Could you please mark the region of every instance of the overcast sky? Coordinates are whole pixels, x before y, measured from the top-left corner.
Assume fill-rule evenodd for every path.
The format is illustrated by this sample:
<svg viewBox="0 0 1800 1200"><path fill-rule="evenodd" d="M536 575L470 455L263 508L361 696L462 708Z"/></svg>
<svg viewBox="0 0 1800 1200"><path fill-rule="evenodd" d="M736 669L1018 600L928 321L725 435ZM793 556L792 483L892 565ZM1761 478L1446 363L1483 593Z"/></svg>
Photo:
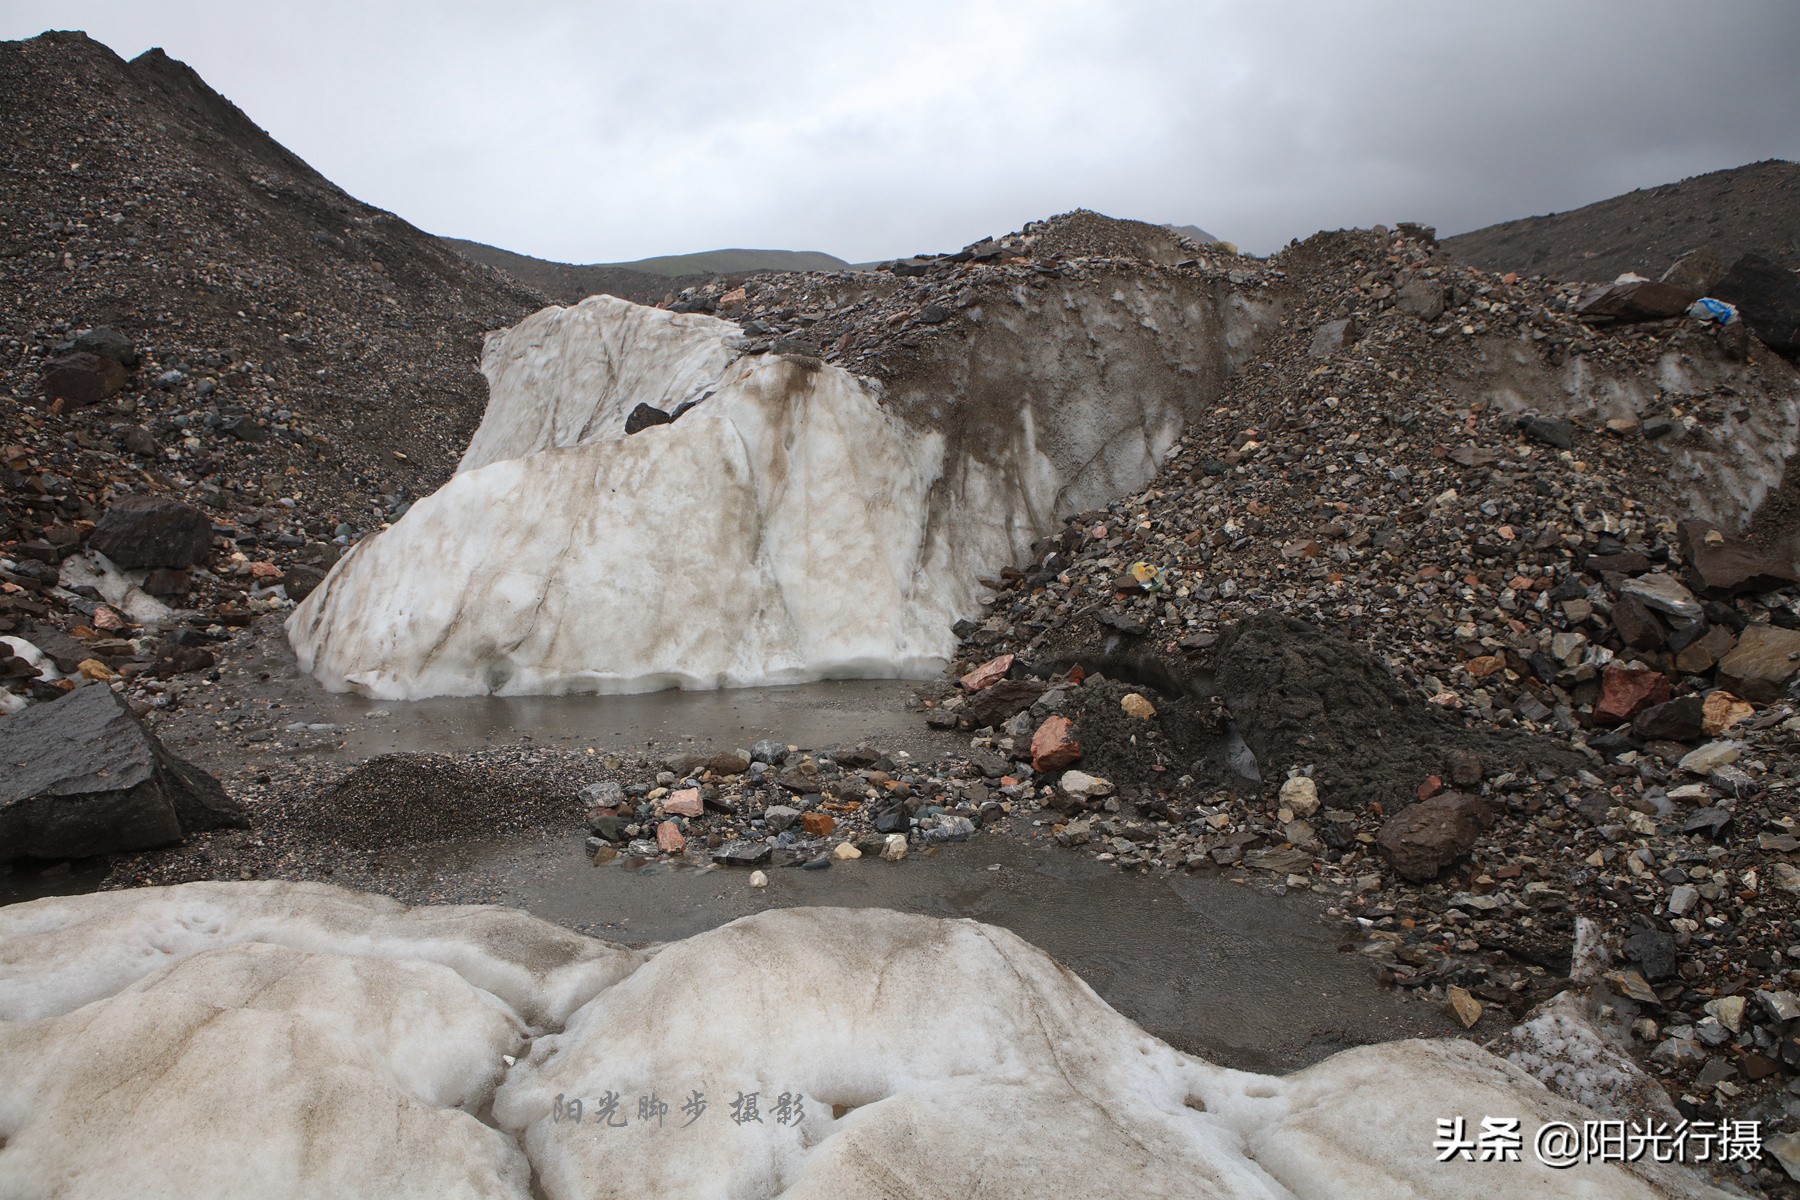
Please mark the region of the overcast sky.
<svg viewBox="0 0 1800 1200"><path fill-rule="evenodd" d="M728 246L821 249L857 261L951 248L1075 206L1158 222L1193 223L1259 254L1322 228L1419 219L1448 234L1768 157L1800 158L1800 18L1796 0L1591 0L1382 3L1177 0L540 0L520 7L482 0L0 2L0 38L29 37L47 28L82 28L127 58L161 45L343 189L425 228L559 261L610 261Z"/></svg>

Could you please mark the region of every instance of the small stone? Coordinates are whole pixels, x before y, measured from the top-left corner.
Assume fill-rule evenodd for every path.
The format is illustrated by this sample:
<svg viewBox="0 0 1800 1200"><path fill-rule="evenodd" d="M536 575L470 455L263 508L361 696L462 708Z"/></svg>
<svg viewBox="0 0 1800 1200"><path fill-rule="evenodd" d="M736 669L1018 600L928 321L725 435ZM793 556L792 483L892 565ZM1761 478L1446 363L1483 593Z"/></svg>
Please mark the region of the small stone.
<svg viewBox="0 0 1800 1200"><path fill-rule="evenodd" d="M789 755L789 751L786 745L767 739L756 741L751 750L752 762L762 763L773 766L778 766L784 763Z"/></svg>
<svg viewBox="0 0 1800 1200"><path fill-rule="evenodd" d="M714 862L732 866L758 866L769 861L773 850L767 843L759 841L735 840L726 843L711 853Z"/></svg>
<svg viewBox="0 0 1800 1200"><path fill-rule="evenodd" d="M1789 894L1800 895L1800 869L1786 862L1777 860L1769 863L1763 868L1763 875L1780 890Z"/></svg>
<svg viewBox="0 0 1800 1200"><path fill-rule="evenodd" d="M1716 1018L1734 1035L1742 1032L1747 1000L1741 995L1719 997L1703 1005L1705 1011Z"/></svg>
<svg viewBox="0 0 1800 1200"><path fill-rule="evenodd" d="M748 878L748 886L759 889L766 888L769 884L769 877L765 872L759 869L753 871Z"/></svg>
<svg viewBox="0 0 1800 1200"><path fill-rule="evenodd" d="M1081 758L1082 748L1072 735L1072 723L1067 717L1051 716L1044 720L1032 737L1030 748L1033 769L1041 773L1052 772L1066 767Z"/></svg>
<svg viewBox="0 0 1800 1200"><path fill-rule="evenodd" d="M1677 1067L1692 1067L1702 1063L1707 1057L1704 1047L1696 1040L1691 1038L1672 1038L1667 1039L1652 1050L1650 1056L1652 1060Z"/></svg>
<svg viewBox="0 0 1800 1200"><path fill-rule="evenodd" d="M1681 742L1692 742L1705 735L1705 718L1703 701L1697 696L1683 696L1648 708L1637 715L1632 724L1632 733L1644 741L1667 740Z"/></svg>
<svg viewBox="0 0 1800 1200"><path fill-rule="evenodd" d="M1752 704L1723 689L1718 689L1706 696L1703 703L1702 729L1706 735L1715 737L1728 731L1742 721L1754 715L1755 709Z"/></svg>
<svg viewBox="0 0 1800 1200"><path fill-rule="evenodd" d="M1650 608L1689 622L1700 620L1704 615L1702 606L1689 589L1673 576L1659 571L1627 580L1620 587L1621 594L1634 596Z"/></svg>
<svg viewBox="0 0 1800 1200"><path fill-rule="evenodd" d="M1306 818L1317 812L1320 805L1316 784L1313 779L1303 776L1295 776L1285 781L1280 788L1279 797L1280 806L1292 812L1295 817Z"/></svg>
<svg viewBox="0 0 1800 1200"><path fill-rule="evenodd" d="M696 788L687 788L674 791L661 801L662 811L666 814L691 818L698 818L703 815L704 809L701 792Z"/></svg>
<svg viewBox="0 0 1800 1200"><path fill-rule="evenodd" d="M1659 671L1608 665L1603 672L1601 696L1593 708L1594 722L1600 725L1614 725L1627 722L1646 709L1669 701L1671 688L1668 679Z"/></svg>
<svg viewBox="0 0 1800 1200"><path fill-rule="evenodd" d="M798 809L784 805L771 805L764 810L763 818L768 828L777 833L784 832L800 819L801 814Z"/></svg>
<svg viewBox="0 0 1800 1200"><path fill-rule="evenodd" d="M1465 989L1459 986L1452 986L1447 991L1448 1011L1465 1028L1471 1028L1480 1020L1483 1013L1483 1005Z"/></svg>
<svg viewBox="0 0 1800 1200"><path fill-rule="evenodd" d="M1156 716L1157 710L1151 702L1141 694L1133 692L1126 695L1120 701L1121 708L1128 715L1139 720L1148 720Z"/></svg>
<svg viewBox="0 0 1800 1200"><path fill-rule="evenodd" d="M908 840L904 834L896 833L890 833L885 836L884 846L881 852L881 858L890 862L898 862L908 857Z"/></svg>
<svg viewBox="0 0 1800 1200"><path fill-rule="evenodd" d="M1071 769L1065 772L1057 785L1067 795L1074 799L1085 801L1089 799L1113 794L1115 787L1111 781L1076 770Z"/></svg>
<svg viewBox="0 0 1800 1200"><path fill-rule="evenodd" d="M863 853L851 842L841 842L832 851L833 857L839 860L846 861L861 858Z"/></svg>
<svg viewBox="0 0 1800 1200"><path fill-rule="evenodd" d="M1734 741L1720 740L1702 745L1682 758L1678 765L1680 769L1698 775L1707 775L1719 768L1735 761L1743 751L1743 744Z"/></svg>
<svg viewBox="0 0 1800 1200"><path fill-rule="evenodd" d="M990 660L961 677L959 683L966 690L972 692L983 690L1006 676L1015 661L1015 656L1011 654L1003 654Z"/></svg>
<svg viewBox="0 0 1800 1200"><path fill-rule="evenodd" d="M812 812L801 813L801 825L807 835L813 837L822 837L827 836L835 829L836 819L828 813Z"/></svg>
<svg viewBox="0 0 1800 1200"><path fill-rule="evenodd" d="M1667 911L1674 916L1684 916L1693 910L1699 899L1699 893L1695 887L1687 885L1679 885L1671 890L1667 903Z"/></svg>
<svg viewBox="0 0 1800 1200"><path fill-rule="evenodd" d="M1796 998L1793 992L1787 990L1771 991L1760 991L1755 992L1755 998L1772 1018L1780 1023L1800 1019L1800 999Z"/></svg>

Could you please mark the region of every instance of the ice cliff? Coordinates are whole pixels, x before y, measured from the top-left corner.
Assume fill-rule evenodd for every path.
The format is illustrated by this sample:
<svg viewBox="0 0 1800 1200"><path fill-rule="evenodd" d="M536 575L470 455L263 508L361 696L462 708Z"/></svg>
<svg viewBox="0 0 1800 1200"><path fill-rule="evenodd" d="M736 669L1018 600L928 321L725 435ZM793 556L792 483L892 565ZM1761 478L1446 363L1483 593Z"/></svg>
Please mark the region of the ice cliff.
<svg viewBox="0 0 1800 1200"><path fill-rule="evenodd" d="M317 883L203 883L42 900L0 908L0 1198L84 1194L88 1196L681 1197L1215 1197L1245 1200L1721 1196L1680 1167L1597 1162L1554 1171L1530 1149L1542 1124L1595 1117L1466 1041L1400 1042L1351 1049L1285 1078L1230 1071L1175 1051L1122 1017L1052 958L998 927L882 911L811 908L770 911L642 952L583 937L516 912L486 907L407 907ZM1518 1118L1525 1147L1519 1161L1437 1161L1437 1121L1461 1117L1472 1131L1488 1116Z"/></svg>
<svg viewBox="0 0 1800 1200"><path fill-rule="evenodd" d="M546 310L489 339L482 363L490 384L490 406L455 476L392 527L354 547L288 621L299 662L329 687L391 700L438 695L615 692L931 674L954 646L951 624L976 611L981 578L1016 560L1064 517L1148 483L1189 419L1213 397L1257 319L1242 303L1198 285L1122 277L1119 283L994 296L962 313L968 336L939 339L908 370L881 384L805 356L741 355L739 327L706 315L669 313L605 296ZM680 416L627 437L625 419L640 402Z"/></svg>

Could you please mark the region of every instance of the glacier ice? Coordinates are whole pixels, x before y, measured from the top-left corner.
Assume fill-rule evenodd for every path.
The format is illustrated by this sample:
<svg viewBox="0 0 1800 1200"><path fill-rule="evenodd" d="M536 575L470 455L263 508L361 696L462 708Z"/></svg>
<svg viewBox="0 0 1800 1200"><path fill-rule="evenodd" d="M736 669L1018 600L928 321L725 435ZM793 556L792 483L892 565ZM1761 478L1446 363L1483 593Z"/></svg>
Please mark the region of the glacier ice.
<svg viewBox="0 0 1800 1200"><path fill-rule="evenodd" d="M1210 303L1137 286L1080 310L970 314L979 331L965 359L932 376L885 386L808 357L740 354L738 327L709 316L663 312L605 296L541 312L489 338L482 364L491 384L488 410L455 476L391 527L355 546L288 620L299 663L329 687L391 700L446 695L640 691L932 674L953 648L952 623L977 610L981 576L1017 559L1061 518L1147 482L1175 442L1189 413L1210 395L1227 353ZM675 422L624 436L624 418L640 401L683 414ZM1030 336L1031 321L1079 325L1061 339Z"/></svg>
<svg viewBox="0 0 1800 1200"><path fill-rule="evenodd" d="M775 909L643 953L580 937L521 914L493 908L418 908L322 885L265 882L187 885L35 901L0 911L0 1195L322 1195L549 1197L1034 1197L1051 1194L1242 1198L1723 1196L1680 1167L1602 1163L1551 1171L1526 1150L1519 1162L1439 1162L1432 1146L1439 1118L1519 1117L1527 1138L1541 1122L1593 1117L1504 1061L1464 1041L1398 1042L1349 1050L1284 1078L1227 1070L1171 1049L1116 1013L1066 968L1009 932L986 925L867 909ZM733 1121L733 1102L760 1096L760 1121ZM669 1108L659 1123L636 1103L654 1093ZM709 1103L691 1123L679 1106L696 1091ZM781 1092L801 1100L776 1116Z"/></svg>

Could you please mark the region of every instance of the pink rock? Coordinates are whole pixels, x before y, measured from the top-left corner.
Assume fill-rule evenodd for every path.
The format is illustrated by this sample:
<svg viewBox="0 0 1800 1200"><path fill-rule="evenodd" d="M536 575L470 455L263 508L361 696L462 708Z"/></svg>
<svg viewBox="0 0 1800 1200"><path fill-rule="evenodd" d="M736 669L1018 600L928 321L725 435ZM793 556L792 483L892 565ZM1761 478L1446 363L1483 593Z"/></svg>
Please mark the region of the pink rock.
<svg viewBox="0 0 1800 1200"><path fill-rule="evenodd" d="M673 820L666 820L658 824L656 831L656 838L659 849L666 853L679 853L685 848L687 840Z"/></svg>
<svg viewBox="0 0 1800 1200"><path fill-rule="evenodd" d="M1009 653L998 656L981 665L962 677L959 682L964 689L971 692L983 690L1004 677L1015 661L1015 656Z"/></svg>
<svg viewBox="0 0 1800 1200"><path fill-rule="evenodd" d="M1610 666L1603 672L1601 696L1593 708L1594 724L1608 726L1627 722L1649 707L1668 701L1671 694L1670 681L1660 672L1644 669Z"/></svg>
<svg viewBox="0 0 1800 1200"><path fill-rule="evenodd" d="M1066 767L1081 759L1081 745L1072 737L1072 723L1067 717L1049 716L1034 734L1031 743L1032 765L1037 772L1052 772Z"/></svg>
<svg viewBox="0 0 1800 1200"><path fill-rule="evenodd" d="M704 809L700 791L695 788L675 790L662 801L662 809L666 814L694 818L702 817Z"/></svg>

